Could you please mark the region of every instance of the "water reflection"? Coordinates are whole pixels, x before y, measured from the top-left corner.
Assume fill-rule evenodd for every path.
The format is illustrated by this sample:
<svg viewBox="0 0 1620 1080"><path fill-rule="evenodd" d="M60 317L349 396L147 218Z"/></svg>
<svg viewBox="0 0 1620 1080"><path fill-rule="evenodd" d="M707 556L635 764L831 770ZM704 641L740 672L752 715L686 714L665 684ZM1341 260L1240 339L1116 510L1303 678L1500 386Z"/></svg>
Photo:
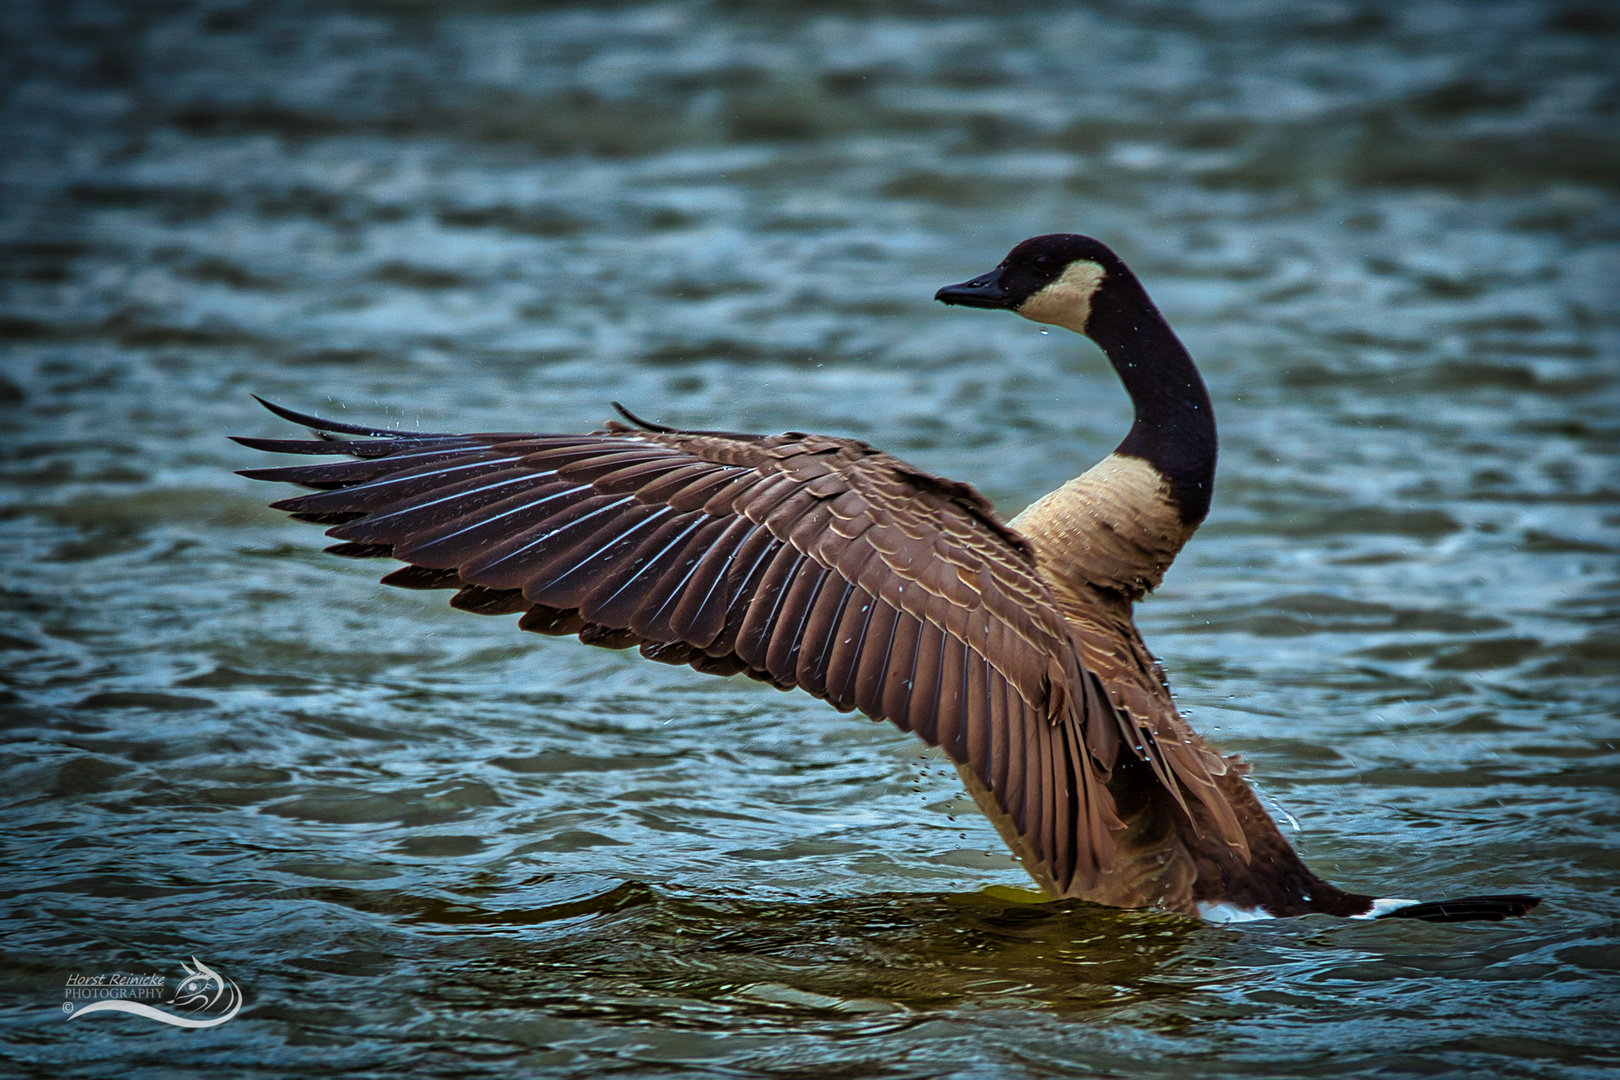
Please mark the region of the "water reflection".
<svg viewBox="0 0 1620 1080"><path fill-rule="evenodd" d="M1159 971L1172 967L1192 928L1185 920L1071 904L1010 904L978 894L934 895L880 894L803 903L762 903L716 895L669 898L629 882L596 897L526 914L551 921L614 913L614 934L581 933L589 925L573 924L498 950L488 989L497 996L541 1002L567 1016L599 1016L617 1023L672 1022L679 1025L809 1026L816 1034L897 1029L920 1021L923 1016L958 1007L1043 1008L1069 1013L1134 1003L1176 992L1174 985L1155 981ZM676 1017L665 1016L668 997L683 999Z"/></svg>

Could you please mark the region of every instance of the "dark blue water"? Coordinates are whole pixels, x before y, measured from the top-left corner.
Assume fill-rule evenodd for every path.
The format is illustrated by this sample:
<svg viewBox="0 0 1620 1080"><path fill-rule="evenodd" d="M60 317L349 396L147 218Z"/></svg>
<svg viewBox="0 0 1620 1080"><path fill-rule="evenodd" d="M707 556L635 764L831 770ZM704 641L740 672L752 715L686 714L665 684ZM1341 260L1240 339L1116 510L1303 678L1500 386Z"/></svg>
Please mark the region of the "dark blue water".
<svg viewBox="0 0 1620 1080"><path fill-rule="evenodd" d="M1620 19L1609 4L1504 3L686 4L16 2L0 5L0 908L0 1053L17 1076L387 1075L588 1077L1611 1076L1617 1071L1616 835L1620 388ZM263 463L226 434L292 434L248 393L348 419L441 429L590 429L614 399L667 424L851 434L982 488L1010 513L1104 455L1128 425L1129 403L1093 346L1015 319L931 305L933 289L989 268L1015 240L1058 228L1102 236L1134 265L1206 371L1224 438L1215 511L1139 619L1196 725L1253 762L1256 782L1315 867L1344 887L1402 897L1531 890L1547 901L1520 922L1448 926L1292 921L1227 928L1074 904L1024 905L982 890L1024 881L943 761L897 733L796 696L531 635L375 584L376 568L322 556L320 536L262 507L276 492L232 474ZM63 988L76 972L179 972L194 955L240 984L247 1004L227 1025L190 1032L115 1013L66 1020Z"/></svg>

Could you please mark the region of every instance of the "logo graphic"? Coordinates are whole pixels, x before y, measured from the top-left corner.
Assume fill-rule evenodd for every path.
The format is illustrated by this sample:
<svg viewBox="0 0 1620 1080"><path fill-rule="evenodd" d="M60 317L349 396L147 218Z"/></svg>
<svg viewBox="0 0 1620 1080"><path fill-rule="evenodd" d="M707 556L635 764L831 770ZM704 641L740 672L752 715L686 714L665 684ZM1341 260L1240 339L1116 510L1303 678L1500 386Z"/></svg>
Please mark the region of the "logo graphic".
<svg viewBox="0 0 1620 1080"><path fill-rule="evenodd" d="M150 1005L139 999L161 999L166 981L161 976L120 974L96 976L69 976L63 1010L69 1019L97 1012L125 1012L183 1028L210 1028L219 1026L234 1018L241 1009L243 997L238 986L193 956L190 964L180 963L185 976L180 982L173 997L159 1003L191 1014L183 1015ZM75 999L95 999L89 1004L79 1006Z"/></svg>

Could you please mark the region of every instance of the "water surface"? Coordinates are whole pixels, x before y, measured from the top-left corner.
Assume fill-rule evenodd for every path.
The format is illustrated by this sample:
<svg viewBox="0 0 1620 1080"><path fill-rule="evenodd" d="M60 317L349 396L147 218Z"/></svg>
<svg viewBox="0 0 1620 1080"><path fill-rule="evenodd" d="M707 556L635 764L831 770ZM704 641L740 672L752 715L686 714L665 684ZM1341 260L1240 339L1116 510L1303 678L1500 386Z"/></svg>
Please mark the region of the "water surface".
<svg viewBox="0 0 1620 1080"><path fill-rule="evenodd" d="M1598 1076L1616 1071L1616 737L1620 252L1620 22L1607 6L1512 3L905 4L119 3L8 3L0 16L0 434L3 1003L0 1049L18 1075L758 1076ZM1344 887L1405 897L1534 890L1547 902L1528 920L1449 926L1294 921L1226 928L1073 904L1022 906L981 891L1024 880L941 759L896 732L745 681L708 678L447 610L442 596L379 589L374 567L322 556L319 534L263 508L277 493L232 474L265 463L224 436L291 434L247 396L404 429L584 430L614 398L665 424L854 435L983 489L1010 513L1104 455L1128 426L1129 402L1093 346L1012 318L931 305L933 289L989 268L1015 240L1059 228L1102 236L1136 268L1205 369L1222 426L1222 463L1213 515L1138 619L1196 725L1253 762L1255 781L1316 868ZM243 986L243 1015L206 1033L59 1010L71 972L174 970L195 954Z"/></svg>

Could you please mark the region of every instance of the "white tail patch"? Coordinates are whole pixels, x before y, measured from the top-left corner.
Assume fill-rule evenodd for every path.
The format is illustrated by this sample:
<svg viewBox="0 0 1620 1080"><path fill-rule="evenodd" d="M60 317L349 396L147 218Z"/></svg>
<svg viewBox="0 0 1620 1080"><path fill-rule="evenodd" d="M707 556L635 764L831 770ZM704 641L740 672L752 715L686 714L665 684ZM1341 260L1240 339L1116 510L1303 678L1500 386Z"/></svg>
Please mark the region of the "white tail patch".
<svg viewBox="0 0 1620 1080"><path fill-rule="evenodd" d="M1367 920L1380 918L1402 908L1414 905L1419 902L1414 900L1395 898L1375 898L1368 912L1349 917L1353 919Z"/></svg>
<svg viewBox="0 0 1620 1080"><path fill-rule="evenodd" d="M1262 908L1245 909L1226 902L1198 902L1197 907L1198 913L1204 920L1214 923L1237 923L1271 919L1276 917Z"/></svg>

